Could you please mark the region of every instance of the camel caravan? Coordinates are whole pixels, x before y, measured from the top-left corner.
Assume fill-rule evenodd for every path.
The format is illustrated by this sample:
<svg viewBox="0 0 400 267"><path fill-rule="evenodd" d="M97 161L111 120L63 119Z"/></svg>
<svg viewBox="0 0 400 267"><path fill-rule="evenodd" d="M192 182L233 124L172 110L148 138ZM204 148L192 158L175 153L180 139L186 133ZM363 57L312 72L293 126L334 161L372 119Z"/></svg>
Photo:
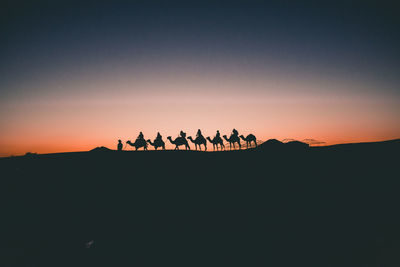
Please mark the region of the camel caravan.
<svg viewBox="0 0 400 267"><path fill-rule="evenodd" d="M186 137L186 133L181 130L179 136L174 139L169 135L167 138L171 144L175 145L174 150L179 150L179 147L183 146L186 150L190 150L188 139L195 145L195 150L199 149L201 151L203 146L204 151L207 151L207 141L211 143L214 151L225 150L224 140L229 143L229 149L236 149L236 143L239 149L242 149L241 140L246 141L246 148L250 148L253 142L255 147L257 146L257 142L256 138L253 134L249 134L245 137L239 134L237 130L233 129L231 134L229 138L224 134L222 139L219 130L213 138L209 137L205 138L202 133L200 129L198 129L195 139L190 136ZM137 150L143 147L143 150L147 150L148 145L152 145L156 151L159 147L160 148L165 151L165 143L160 133L158 131L156 138L152 141L149 139L146 140L142 132L141 131L139 135L133 144L129 139L125 144L133 147ZM123 146L121 140L118 140L118 149L119 151L123 150Z"/></svg>

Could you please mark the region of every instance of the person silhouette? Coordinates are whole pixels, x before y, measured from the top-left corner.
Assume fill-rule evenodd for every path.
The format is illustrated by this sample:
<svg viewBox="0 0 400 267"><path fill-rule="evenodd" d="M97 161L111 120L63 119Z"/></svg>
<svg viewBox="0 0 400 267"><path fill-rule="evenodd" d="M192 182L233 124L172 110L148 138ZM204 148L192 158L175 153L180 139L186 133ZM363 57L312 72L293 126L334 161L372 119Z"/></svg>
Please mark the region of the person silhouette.
<svg viewBox="0 0 400 267"><path fill-rule="evenodd" d="M237 130L235 129L233 129L232 132L232 136L238 137L239 134Z"/></svg>
<svg viewBox="0 0 400 267"><path fill-rule="evenodd" d="M200 129L198 129L196 136L197 137L202 137L202 133Z"/></svg>
<svg viewBox="0 0 400 267"><path fill-rule="evenodd" d="M118 151L122 151L123 145L121 141L122 140L118 140L118 146L117 144Z"/></svg>
<svg viewBox="0 0 400 267"><path fill-rule="evenodd" d="M217 130L215 138L218 139L220 139L220 134L219 130Z"/></svg>
<svg viewBox="0 0 400 267"><path fill-rule="evenodd" d="M156 138L156 140L162 140L162 137L158 131Z"/></svg>
<svg viewBox="0 0 400 267"><path fill-rule="evenodd" d="M144 136L142 132L140 132L138 138L137 136L137 140L143 140L144 138Z"/></svg>
<svg viewBox="0 0 400 267"><path fill-rule="evenodd" d="M180 136L184 138L186 138L186 133L181 130L180 132Z"/></svg>

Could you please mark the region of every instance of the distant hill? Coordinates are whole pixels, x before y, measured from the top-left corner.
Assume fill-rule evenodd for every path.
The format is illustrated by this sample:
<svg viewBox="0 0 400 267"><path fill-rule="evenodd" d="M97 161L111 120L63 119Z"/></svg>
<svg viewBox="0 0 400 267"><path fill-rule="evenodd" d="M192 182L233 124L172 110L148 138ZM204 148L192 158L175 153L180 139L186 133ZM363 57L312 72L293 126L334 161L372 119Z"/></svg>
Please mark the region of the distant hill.
<svg viewBox="0 0 400 267"><path fill-rule="evenodd" d="M112 151L112 150L106 147L102 146L101 147L97 147L89 151L92 152L101 152L108 151Z"/></svg>
<svg viewBox="0 0 400 267"><path fill-rule="evenodd" d="M322 151L323 150L329 151L330 150L335 150L354 151L354 152L367 150L384 149L400 149L400 139L388 140L386 141L372 142L352 143L338 144L326 146L310 146L306 143L298 141L291 141L284 143L275 139L270 139L260 145L254 150L259 151L276 151L283 150L281 151L294 150L305 150L310 148L314 151L318 150Z"/></svg>
<svg viewBox="0 0 400 267"><path fill-rule="evenodd" d="M284 145L285 144L275 139L270 139L261 144L257 147L257 150L261 150L271 148L275 149L280 148L282 148Z"/></svg>
<svg viewBox="0 0 400 267"><path fill-rule="evenodd" d="M269 151L274 150L272 151L280 150L287 151L288 149L291 150L304 150L309 148L309 144L298 141L292 141L285 143L279 141L275 139L270 139L265 142L259 145L255 150L260 151Z"/></svg>

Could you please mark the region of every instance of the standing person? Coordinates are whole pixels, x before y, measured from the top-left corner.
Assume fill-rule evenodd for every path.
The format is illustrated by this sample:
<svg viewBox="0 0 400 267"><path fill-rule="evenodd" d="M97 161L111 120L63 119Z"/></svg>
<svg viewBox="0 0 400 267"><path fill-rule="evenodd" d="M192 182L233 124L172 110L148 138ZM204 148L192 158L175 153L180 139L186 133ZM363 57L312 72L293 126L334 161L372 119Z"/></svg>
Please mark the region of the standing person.
<svg viewBox="0 0 400 267"><path fill-rule="evenodd" d="M117 147L118 151L122 151L123 145L121 141L122 140L118 140L118 144Z"/></svg>

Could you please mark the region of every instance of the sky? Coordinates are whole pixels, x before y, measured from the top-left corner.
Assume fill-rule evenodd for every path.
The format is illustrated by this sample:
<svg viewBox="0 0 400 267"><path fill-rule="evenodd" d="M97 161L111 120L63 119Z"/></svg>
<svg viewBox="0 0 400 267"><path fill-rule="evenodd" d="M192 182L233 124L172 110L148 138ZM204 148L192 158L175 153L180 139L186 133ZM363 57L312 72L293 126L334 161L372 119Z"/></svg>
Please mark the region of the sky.
<svg viewBox="0 0 400 267"><path fill-rule="evenodd" d="M193 137L199 127L205 136L214 136L216 131L229 135L234 127L243 135L252 133L260 140L292 138L298 140L313 139L329 144L376 141L400 138L400 52L400 21L394 1L196 1L5 1L0 12L0 121L0 156L19 155L27 152L46 153L89 150L100 145L115 149L118 139L134 141L141 130L146 138L154 139L158 131L166 138L178 136L180 129Z"/></svg>

